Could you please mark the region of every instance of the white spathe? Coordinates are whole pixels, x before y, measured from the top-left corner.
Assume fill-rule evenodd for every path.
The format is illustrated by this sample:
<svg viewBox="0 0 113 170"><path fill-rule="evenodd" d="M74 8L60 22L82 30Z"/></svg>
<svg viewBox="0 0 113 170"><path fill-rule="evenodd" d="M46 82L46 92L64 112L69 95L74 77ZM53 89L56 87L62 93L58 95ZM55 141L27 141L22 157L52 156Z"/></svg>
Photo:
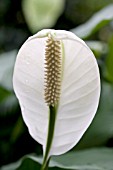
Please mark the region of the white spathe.
<svg viewBox="0 0 113 170"><path fill-rule="evenodd" d="M64 49L63 64L63 73L61 85L61 92L56 121L55 128L54 136L49 156L50 155L58 155L66 152L72 148L80 139L92 121L96 113L99 101L100 93L100 79L98 66L95 58L92 52L82 40L72 33L67 31L46 29L39 32L30 38L25 42L21 48L18 53L14 70L13 83L15 92L20 104L23 118L27 126L32 137L38 142L43 145L44 152L45 151L47 135L48 131L48 125L49 109L45 102L44 97L44 82L45 44L48 34L51 34L55 40L61 40L63 44Z"/></svg>

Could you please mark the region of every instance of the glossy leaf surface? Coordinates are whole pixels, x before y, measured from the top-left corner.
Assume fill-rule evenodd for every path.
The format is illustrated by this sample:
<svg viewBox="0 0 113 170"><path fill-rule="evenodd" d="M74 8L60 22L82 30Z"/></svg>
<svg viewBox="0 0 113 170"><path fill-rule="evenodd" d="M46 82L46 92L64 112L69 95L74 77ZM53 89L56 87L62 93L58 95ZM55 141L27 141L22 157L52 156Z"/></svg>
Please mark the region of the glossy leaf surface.
<svg viewBox="0 0 113 170"><path fill-rule="evenodd" d="M109 23L109 22L113 20L113 4L111 4L109 5L93 15L87 22L71 30L74 33L78 36L82 38L86 38L90 36L93 32L94 33L99 30L105 25Z"/></svg>
<svg viewBox="0 0 113 170"><path fill-rule="evenodd" d="M104 148L99 148L101 149L96 148L94 149L90 149L82 151L75 152L71 152L67 154L57 157L55 157L51 160L49 169L52 170L62 170L66 169L71 170L107 170L111 170L113 166L113 151L112 149ZM25 169L32 170L30 169L34 170L39 169L41 165L40 165L42 161L42 158L40 158L34 155L28 155L24 157L19 161L13 164L11 164L7 166L2 167L1 170L27 170Z"/></svg>

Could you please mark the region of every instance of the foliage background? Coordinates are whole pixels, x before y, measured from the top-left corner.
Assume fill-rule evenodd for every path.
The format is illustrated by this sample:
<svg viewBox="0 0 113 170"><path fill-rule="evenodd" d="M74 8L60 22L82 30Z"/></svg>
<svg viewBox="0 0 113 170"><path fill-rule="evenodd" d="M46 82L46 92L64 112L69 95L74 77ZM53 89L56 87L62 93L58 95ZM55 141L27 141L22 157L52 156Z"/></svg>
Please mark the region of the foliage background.
<svg viewBox="0 0 113 170"><path fill-rule="evenodd" d="M55 169L63 168L74 163L81 166L73 168L85 170L85 165L91 164L95 164L96 167L87 167L86 169L95 170L104 165L106 160L108 161L113 160L113 115L113 13L113 1L111 0L63 0L57 1L56 7L50 15L49 14L52 5L52 1L48 0L44 1L37 0L0 0L0 166L2 166L16 161L26 154L35 153L38 155L42 155L42 147L32 139L28 132L27 128L23 122L19 105L13 91L12 82L12 77L15 58L18 50L24 42L29 36L43 28L49 28L71 30L82 38L83 38L93 51L97 59L99 65L102 85L102 90L100 104L95 119L77 146L74 146L72 155L67 158L62 156L54 159L52 163L58 168ZM36 160L34 157L26 156L18 166L22 169L33 169L41 167L36 162L40 162L40 159ZM113 170L113 161L110 161L105 169ZM78 162L75 162L73 153L78 154ZM100 10L107 7L109 4L108 10L102 13ZM8 170L18 169L16 164L15 169L11 166ZM84 150L89 157L86 159L84 155ZM96 157L102 159L100 162L95 160ZM91 154L94 154L94 159L90 160ZM68 165L64 164L65 160L69 160ZM81 158L84 167L80 165ZM45 20L45 13L49 15ZM105 154L106 158L101 157ZM60 159L62 165L60 167ZM54 164L56 160L57 164ZM29 166L27 166L29 162Z"/></svg>

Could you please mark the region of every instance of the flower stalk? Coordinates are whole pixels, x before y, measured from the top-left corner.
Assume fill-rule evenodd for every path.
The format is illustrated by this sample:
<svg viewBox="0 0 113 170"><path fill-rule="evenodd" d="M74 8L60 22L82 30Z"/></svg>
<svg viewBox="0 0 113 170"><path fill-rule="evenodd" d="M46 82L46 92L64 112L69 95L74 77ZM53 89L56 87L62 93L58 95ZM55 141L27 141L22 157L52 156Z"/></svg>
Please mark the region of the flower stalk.
<svg viewBox="0 0 113 170"><path fill-rule="evenodd" d="M50 161L49 155L50 149L51 147L54 134L55 124L56 116L56 112L59 99L60 95L61 77L61 60L62 56L61 50L62 52L61 45L61 41L57 41L53 40L52 36L49 34L46 42L45 51L45 102L49 108L49 116L48 129L48 133L46 146L45 153L41 170L46 170L48 169L49 159Z"/></svg>
<svg viewBox="0 0 113 170"><path fill-rule="evenodd" d="M45 153L43 161L41 170L47 170L48 169L48 165L50 160L49 154L52 143L54 132L55 125L56 115L56 108L52 106L49 106L49 118L48 131L48 135L47 140Z"/></svg>

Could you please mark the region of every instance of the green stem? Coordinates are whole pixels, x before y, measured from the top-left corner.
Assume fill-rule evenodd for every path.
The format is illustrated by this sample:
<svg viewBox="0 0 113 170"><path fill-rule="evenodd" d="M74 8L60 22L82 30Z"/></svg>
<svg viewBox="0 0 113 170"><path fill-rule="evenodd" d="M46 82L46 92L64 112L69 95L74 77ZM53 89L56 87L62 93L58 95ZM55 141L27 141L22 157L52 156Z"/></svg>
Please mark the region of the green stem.
<svg viewBox="0 0 113 170"><path fill-rule="evenodd" d="M46 163L45 165L43 162L41 169L42 170L48 170L48 166L50 161L50 157Z"/></svg>
<svg viewBox="0 0 113 170"><path fill-rule="evenodd" d="M48 160L48 157L52 143L53 139L54 131L55 124L56 114L56 108L52 106L50 106L49 109L49 119L48 130L48 134L46 146L46 149L44 157L43 162L41 169L42 170L47 170L48 168L49 163L50 159L50 157Z"/></svg>

